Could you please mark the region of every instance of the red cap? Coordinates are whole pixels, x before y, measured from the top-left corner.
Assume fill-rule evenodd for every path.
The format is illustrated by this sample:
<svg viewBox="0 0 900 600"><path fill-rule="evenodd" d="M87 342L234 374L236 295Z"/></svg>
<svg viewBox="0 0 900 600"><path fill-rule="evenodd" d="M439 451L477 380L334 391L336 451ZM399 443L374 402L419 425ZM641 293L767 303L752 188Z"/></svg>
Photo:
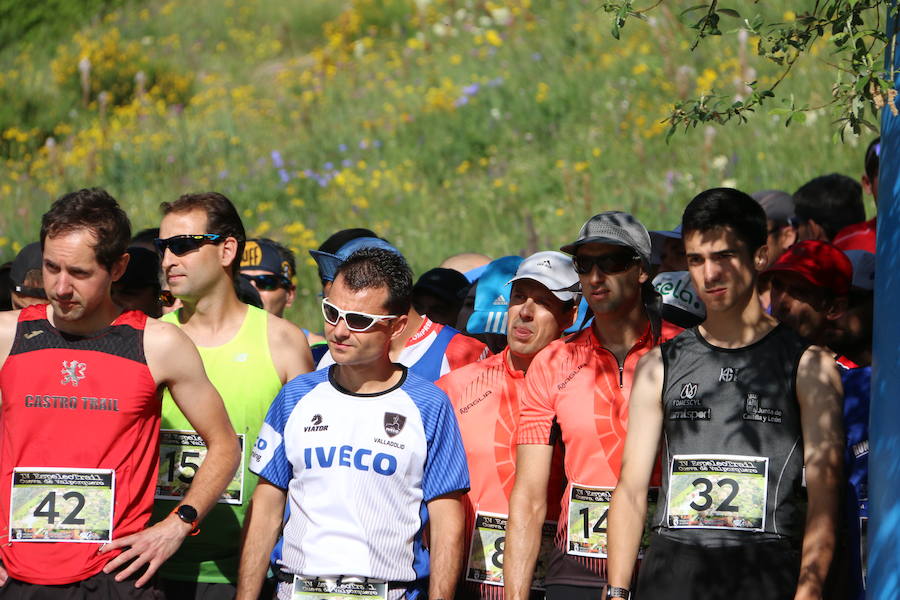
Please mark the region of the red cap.
<svg viewBox="0 0 900 600"><path fill-rule="evenodd" d="M791 272L799 274L814 285L828 289L838 296L844 296L848 294L853 274L852 264L845 254L831 243L813 240L806 240L792 246L778 258L776 262L764 273L768 275L778 272Z"/></svg>

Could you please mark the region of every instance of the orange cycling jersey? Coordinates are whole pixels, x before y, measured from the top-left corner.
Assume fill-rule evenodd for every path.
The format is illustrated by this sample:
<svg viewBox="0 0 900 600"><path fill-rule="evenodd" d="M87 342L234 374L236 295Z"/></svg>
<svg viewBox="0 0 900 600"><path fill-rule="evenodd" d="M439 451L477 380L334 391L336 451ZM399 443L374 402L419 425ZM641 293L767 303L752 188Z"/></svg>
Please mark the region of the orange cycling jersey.
<svg viewBox="0 0 900 600"><path fill-rule="evenodd" d="M507 348L501 353L450 372L436 382L449 396L459 423L470 471L470 490L466 496L466 535L465 550L469 552L477 512L508 515L509 499L515 479L516 425L525 391L525 373L509 368ZM555 521L559 513L559 501L562 488L562 466L561 453L554 451L554 463L548 488L548 520ZM459 587L459 594L468 598L503 599L503 587L464 581Z"/></svg>
<svg viewBox="0 0 900 600"><path fill-rule="evenodd" d="M559 554L552 555L546 577L547 584L601 587L606 581L606 559L569 553L569 507L573 484L579 487L610 490L617 485L626 435L629 398L635 366L640 358L662 340L654 340L649 327L629 351L621 365L613 354L603 346L591 327L551 344L537 355L530 366L526 378L526 392L522 405L517 436L517 444L552 444L560 437L565 451L564 467L567 485L561 501L561 516L558 521L556 544ZM666 323L663 337L668 337L678 329ZM590 524L597 529L602 524L598 521Z"/></svg>

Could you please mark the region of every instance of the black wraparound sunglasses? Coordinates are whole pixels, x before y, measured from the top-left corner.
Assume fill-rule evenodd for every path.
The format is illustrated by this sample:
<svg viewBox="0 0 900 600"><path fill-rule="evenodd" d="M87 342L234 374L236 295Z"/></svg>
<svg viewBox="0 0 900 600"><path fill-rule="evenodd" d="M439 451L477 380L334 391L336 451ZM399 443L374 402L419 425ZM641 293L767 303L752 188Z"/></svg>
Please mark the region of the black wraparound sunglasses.
<svg viewBox="0 0 900 600"><path fill-rule="evenodd" d="M271 274L266 274L252 275L241 273L240 275L251 282L255 286L257 290L264 291L274 291L281 287L290 290L291 286L291 282L283 277Z"/></svg>
<svg viewBox="0 0 900 600"><path fill-rule="evenodd" d="M639 256L631 252L620 252L616 253L597 256L583 255L577 255L573 257L573 263L575 270L578 274L589 274L595 265L602 273L609 274L614 274L624 272L641 260Z"/></svg>
<svg viewBox="0 0 900 600"><path fill-rule="evenodd" d="M167 249L177 256L183 256L189 252L194 251L206 244L218 244L225 240L225 236L218 234L189 234L185 235L178 235L163 239L159 238L154 238L154 244L158 252L162 256Z"/></svg>

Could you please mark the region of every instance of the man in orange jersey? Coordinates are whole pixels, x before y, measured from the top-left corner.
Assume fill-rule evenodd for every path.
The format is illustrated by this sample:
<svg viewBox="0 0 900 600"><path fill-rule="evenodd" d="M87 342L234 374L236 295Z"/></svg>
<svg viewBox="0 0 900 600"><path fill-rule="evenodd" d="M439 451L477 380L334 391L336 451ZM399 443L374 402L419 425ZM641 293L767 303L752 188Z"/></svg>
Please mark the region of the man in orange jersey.
<svg viewBox="0 0 900 600"><path fill-rule="evenodd" d="M568 256L554 251L537 252L521 263L513 279L508 312L507 346L501 353L451 372L438 380L437 385L446 391L454 407L461 431L469 465L471 486L466 498L467 519L466 538L467 565L456 594L467 599L503 599L503 555L509 499L515 476L516 424L525 390L525 373L537 353L560 336L573 322L576 308L578 277ZM547 502L551 505L548 518L557 519L562 474L557 467L553 483L548 488ZM553 532L551 528L549 534L551 543Z"/></svg>
<svg viewBox="0 0 900 600"><path fill-rule="evenodd" d="M593 216L582 228L578 239L561 249L571 255L593 318L591 326L551 344L530 363L518 427L517 475L510 502L504 571L507 599L522 600L528 597L534 564L539 551L541 530L547 510L546 499L554 444L560 439L565 447L565 473L567 480L555 543L550 552L545 579L547 599L599 598L606 580L606 518L610 497L618 479L627 421L627 402L636 361L660 341L660 318L652 316L647 307L658 300L649 280L651 244L648 232L632 215L621 212L606 212Z"/></svg>

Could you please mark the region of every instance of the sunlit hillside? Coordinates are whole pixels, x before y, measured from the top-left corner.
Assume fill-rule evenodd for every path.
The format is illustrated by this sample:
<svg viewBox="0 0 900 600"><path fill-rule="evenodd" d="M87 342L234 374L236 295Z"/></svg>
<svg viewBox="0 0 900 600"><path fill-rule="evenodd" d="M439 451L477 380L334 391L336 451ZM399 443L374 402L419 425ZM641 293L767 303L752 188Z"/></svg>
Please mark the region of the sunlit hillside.
<svg viewBox="0 0 900 600"><path fill-rule="evenodd" d="M767 188L793 189L817 174L836 171L858 176L867 138L835 144L828 105L833 77L827 41L799 62L779 92L818 109L786 128L783 116L761 110L748 124L698 128L665 141L666 125L661 122L674 101L713 90L743 97L747 81L771 82L778 72L756 57L753 37L732 35L705 42L691 53L692 32L677 21L679 11L693 3L666 0L645 21L629 20L618 41L610 33L610 20L595 0L408 0L302 0L193 0L189 2L83 2L97 13L54 25L42 36L40 23L0 51L0 252L6 260L37 235L40 214L62 192L88 186L106 186L128 210L137 229L158 224L157 205L184 192L215 189L231 197L242 209L248 233L281 239L299 253L301 297L292 316L301 322L319 322L313 300L319 287L307 253L337 228L369 226L401 248L419 274L453 252L475 249L495 256L556 247L572 238L588 215L615 207L635 212L651 228L672 228L691 195L709 186L730 185L750 191ZM733 2L741 11L767 10L789 21L803 2Z"/></svg>

